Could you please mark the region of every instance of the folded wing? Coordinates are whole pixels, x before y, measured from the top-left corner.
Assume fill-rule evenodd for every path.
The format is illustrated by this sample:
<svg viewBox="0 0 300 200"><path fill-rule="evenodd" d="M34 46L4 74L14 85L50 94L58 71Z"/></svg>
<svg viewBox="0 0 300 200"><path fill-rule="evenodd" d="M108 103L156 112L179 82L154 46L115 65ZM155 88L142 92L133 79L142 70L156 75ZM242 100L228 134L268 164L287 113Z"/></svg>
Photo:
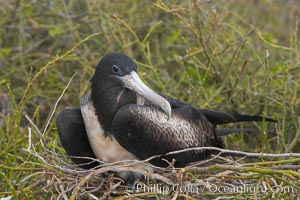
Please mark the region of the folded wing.
<svg viewBox="0 0 300 200"><path fill-rule="evenodd" d="M86 169L90 169L100 164L87 158L95 158L95 156L91 148L88 140L84 123L81 113L80 109L63 109L58 115L56 119L56 123L59 135L62 145L66 151L68 156L70 156L72 161L81 167ZM86 158L75 158L76 157L88 157Z"/></svg>
<svg viewBox="0 0 300 200"><path fill-rule="evenodd" d="M151 106L141 106L132 104L123 107L117 112L113 120L112 127L112 133L120 145L135 155L140 159L145 159L155 155L162 155L162 157L151 161L152 164L165 167L166 163L162 158L172 162L172 158L176 160L175 165L179 167L195 161L207 158L210 152L206 151L189 151L174 155L163 155L169 152L193 147L210 146L222 147L222 144L215 135L214 128L200 112L192 107L188 107L172 108L172 115L168 121L165 114L156 108Z"/></svg>

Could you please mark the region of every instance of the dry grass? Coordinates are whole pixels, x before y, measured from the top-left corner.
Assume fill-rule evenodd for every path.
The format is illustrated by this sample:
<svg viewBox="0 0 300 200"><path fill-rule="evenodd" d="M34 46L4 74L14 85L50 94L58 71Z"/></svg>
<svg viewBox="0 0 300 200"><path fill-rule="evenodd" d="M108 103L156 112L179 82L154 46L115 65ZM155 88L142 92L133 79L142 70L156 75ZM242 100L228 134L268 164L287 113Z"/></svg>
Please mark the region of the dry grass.
<svg viewBox="0 0 300 200"><path fill-rule="evenodd" d="M177 169L173 167L171 162L169 168L160 168L153 166L156 172L150 172L134 167L134 164L141 163L151 165L147 162L154 158L155 156L143 161L131 161L126 164L114 163L109 164L105 163L94 169L88 170L83 170L77 166L71 164L65 160L66 156L49 149L42 133L27 115L26 117L40 137L40 143L44 153L38 152L36 146L32 141L32 130L28 127L28 147L24 150L38 159L42 166L37 168L31 169L31 173L20 181L22 184L30 179L37 179L32 184L20 190L13 191L16 196L40 187L43 192L51 193L54 189L55 195L50 198L63 199L105 199L109 198L120 199L145 198L163 199L198 199L201 197L221 199L230 198L236 199L253 198L265 199L272 198L297 198L300 187L299 181L300 175L300 166L296 164L300 161L300 153L272 154L267 154L236 151L209 147L202 147L196 149L211 149L219 151L219 155L214 155L212 158L194 163L184 168ZM137 182L133 185L126 185L123 180L116 177L114 173L122 171L128 171L142 174L146 177L146 181ZM238 156L240 158L224 157L221 155L227 153ZM37 195L42 191L38 191L33 194ZM183 151L169 152L173 154ZM182 150L187 151L195 149L195 148ZM46 179L39 179L40 175ZM247 158L256 158L251 160ZM7 195L12 193L8 192Z"/></svg>
<svg viewBox="0 0 300 200"><path fill-rule="evenodd" d="M187 167L179 169L173 168L171 162L169 168L160 168L152 166L157 170L153 173L134 167L135 163L146 163L155 157L142 161L133 161L126 164L114 163L108 164L104 163L95 169L87 170L83 170L65 160L66 156L49 149L45 136L47 125L44 131L40 131L34 122L26 115L28 121L38 134L42 151L37 151L37 147L32 140L32 129L28 127L28 146L24 151L37 158L41 166L30 169L31 173L27 176L23 177L20 183L25 183L30 179L35 179L32 184L22 189L3 193L7 195L15 195L26 194L33 190L38 191L33 193L34 196L39 195L41 191L49 193L56 192L51 198L62 199L105 199L109 198L122 199L142 198L197 199L201 197L222 199L227 198L241 199L248 198L297 198L299 188L300 166L294 164L300 161L300 153L272 154L250 153L216 148L204 147L196 149L213 149L219 151L220 153L207 160L196 162ZM114 172L127 171L140 173L147 177L146 181L141 182L137 182L133 185L127 185L120 179L114 176ZM226 153L241 157L236 159L221 156ZM264 159L261 161L249 160L246 158ZM19 171L28 170L27 168L14 168ZM182 151L169 152L174 154ZM184 151L188 151L193 149L185 149ZM50 117L48 124L52 119ZM40 191L35 189L40 188Z"/></svg>

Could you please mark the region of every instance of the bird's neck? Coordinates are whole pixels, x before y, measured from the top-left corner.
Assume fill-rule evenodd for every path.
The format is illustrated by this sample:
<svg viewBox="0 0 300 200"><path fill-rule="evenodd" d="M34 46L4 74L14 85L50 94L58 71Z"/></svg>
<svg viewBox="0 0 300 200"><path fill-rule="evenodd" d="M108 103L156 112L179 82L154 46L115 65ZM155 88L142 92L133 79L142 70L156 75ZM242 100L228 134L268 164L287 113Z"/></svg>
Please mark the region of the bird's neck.
<svg viewBox="0 0 300 200"><path fill-rule="evenodd" d="M129 90L121 87L111 87L108 89L96 88L92 88L91 94L91 98L93 105L94 105L96 114L101 125L106 133L107 134L109 134L111 129L111 125L115 114L122 106L129 104L135 104L137 98L135 94Z"/></svg>

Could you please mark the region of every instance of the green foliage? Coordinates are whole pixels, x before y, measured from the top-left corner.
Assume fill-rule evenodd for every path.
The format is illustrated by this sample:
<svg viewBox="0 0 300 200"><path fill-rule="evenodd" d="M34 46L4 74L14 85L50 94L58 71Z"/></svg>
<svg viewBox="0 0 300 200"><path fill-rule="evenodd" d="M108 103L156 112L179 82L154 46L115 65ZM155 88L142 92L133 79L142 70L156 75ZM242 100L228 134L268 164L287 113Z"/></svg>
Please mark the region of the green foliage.
<svg viewBox="0 0 300 200"><path fill-rule="evenodd" d="M46 176L29 176L47 171L51 173L62 173L49 167L36 157L25 151L28 146L30 125L23 116L28 115L40 129L44 128L51 111L61 93L74 73L77 74L59 103L57 110L67 107L78 107L80 98L88 88L88 82L93 74L96 65L102 56L110 52L122 52L134 58L139 66L139 72L143 80L154 89L200 107L233 112L263 115L278 119L278 126L269 125L265 123L243 124L239 126L254 126L261 130L261 134L255 135L237 134L226 137L227 148L255 152L266 152L279 153L300 151L299 139L300 135L300 57L299 26L299 2L294 0L284 1L168 1L161 0L154 1L44 1L0 1L1 18L0 47L0 137L0 197L11 195L16 199L34 199L37 194L42 194L45 198L56 197L56 190ZM53 118L45 136L47 145L56 152L64 154L59 142ZM31 141L36 145L36 151L51 158L43 149L37 131L32 129Z"/></svg>

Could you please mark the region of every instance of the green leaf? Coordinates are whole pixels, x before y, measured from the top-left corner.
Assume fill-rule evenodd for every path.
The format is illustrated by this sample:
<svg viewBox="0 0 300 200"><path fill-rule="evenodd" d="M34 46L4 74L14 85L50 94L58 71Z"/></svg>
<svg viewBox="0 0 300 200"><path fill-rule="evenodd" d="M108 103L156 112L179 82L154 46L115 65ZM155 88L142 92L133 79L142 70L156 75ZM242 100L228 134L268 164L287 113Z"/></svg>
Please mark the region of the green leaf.
<svg viewBox="0 0 300 200"><path fill-rule="evenodd" d="M2 48L0 51L2 56L7 56L11 53L11 49L9 48Z"/></svg>
<svg viewBox="0 0 300 200"><path fill-rule="evenodd" d="M59 26L54 26L50 28L49 31L49 35L52 37L56 37L56 36L65 34L66 31L61 27Z"/></svg>

